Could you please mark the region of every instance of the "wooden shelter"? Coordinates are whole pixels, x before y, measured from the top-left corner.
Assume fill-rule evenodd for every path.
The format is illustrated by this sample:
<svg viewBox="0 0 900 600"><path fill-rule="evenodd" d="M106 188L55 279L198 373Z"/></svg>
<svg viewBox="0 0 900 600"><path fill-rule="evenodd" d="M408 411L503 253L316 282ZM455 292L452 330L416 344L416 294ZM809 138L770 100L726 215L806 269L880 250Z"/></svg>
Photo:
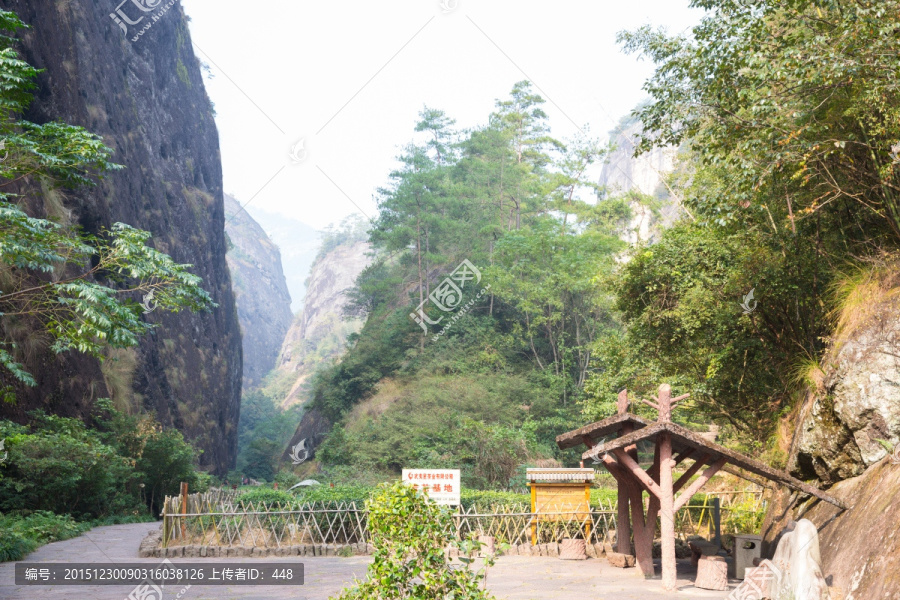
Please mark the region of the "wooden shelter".
<svg viewBox="0 0 900 600"><path fill-rule="evenodd" d="M784 485L846 509L839 500L818 489L754 459L714 443L671 421L671 409L688 395L671 398L671 387L663 383L654 402L642 400L659 411L658 421L652 422L628 412L627 389L619 393L616 415L559 436L555 439L561 450L586 444L588 450L582 456L602 463L618 482L618 503L617 552L632 555L630 537L634 538L634 553L638 566L646 577L653 577L652 545L659 517L662 549L662 578L664 589L675 590L675 513L687 503L713 475L727 466L732 473L758 483L760 479ZM646 471L638 465L636 445L640 442L652 442L654 447L654 463ZM692 460L693 464L674 482L673 468L685 460ZM648 492L649 500L645 513L643 491ZM702 473L692 484L687 482L702 469ZM674 495L685 487L677 499Z"/></svg>

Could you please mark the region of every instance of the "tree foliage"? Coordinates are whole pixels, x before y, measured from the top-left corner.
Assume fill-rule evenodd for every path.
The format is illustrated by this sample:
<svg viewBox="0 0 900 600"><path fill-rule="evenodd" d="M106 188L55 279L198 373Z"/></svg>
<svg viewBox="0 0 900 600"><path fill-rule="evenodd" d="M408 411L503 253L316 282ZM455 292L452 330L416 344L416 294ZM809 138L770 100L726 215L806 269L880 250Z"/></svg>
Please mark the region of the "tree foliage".
<svg viewBox="0 0 900 600"><path fill-rule="evenodd" d="M849 265L896 251L898 242L898 142L900 135L897 71L900 66L900 4L893 2L794 1L790 2L699 0L692 4L709 12L690 34L672 37L646 27L619 35L626 50L644 53L658 65L645 87L652 99L634 113L645 125L640 151L663 143L681 147L681 168L671 181L693 218L664 233L659 244L637 248L614 285L625 331L616 344L598 343L598 370L588 385L587 414L606 414L617 390L626 387L647 393L661 377L693 394L693 416L726 424L750 446L764 444L779 416L792 406L796 365L820 359L829 341L833 281Z"/></svg>
<svg viewBox="0 0 900 600"><path fill-rule="evenodd" d="M493 597L483 589L484 570L473 570L470 566L474 561L470 556L476 548L476 542L458 542L452 534L453 526L451 512L431 502L422 493L403 483L381 486L366 504L368 512L368 525L375 551L367 576L367 580L341 593L336 600L374 599L385 600L402 599L433 600L488 600ZM460 568L452 567L445 551L449 545L462 550L460 561L465 564ZM487 558L485 568L493 563Z"/></svg>

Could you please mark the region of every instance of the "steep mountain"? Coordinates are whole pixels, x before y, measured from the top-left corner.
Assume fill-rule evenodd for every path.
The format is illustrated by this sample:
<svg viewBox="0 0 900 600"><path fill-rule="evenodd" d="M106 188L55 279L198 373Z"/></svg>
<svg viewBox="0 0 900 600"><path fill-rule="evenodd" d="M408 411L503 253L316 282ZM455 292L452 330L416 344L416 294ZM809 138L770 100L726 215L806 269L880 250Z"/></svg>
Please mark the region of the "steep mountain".
<svg viewBox="0 0 900 600"><path fill-rule="evenodd" d="M274 372L270 376L266 390L284 407L305 402L310 377L320 365L329 364L343 353L347 336L361 329L362 321L358 319L347 320L342 314L348 300L346 293L354 284L356 279L370 261L370 245L361 239L362 234L340 233L337 238L326 236L325 245L312 267L307 283L307 289L302 311L298 313L284 339Z"/></svg>
<svg viewBox="0 0 900 600"><path fill-rule="evenodd" d="M152 411L165 426L174 426L201 449L200 465L224 475L235 463L240 402L242 358L240 332L226 259L222 180L218 134L181 5L92 2L81 1L57 3L4 0L1 7L15 11L30 28L17 34L22 58L43 71L38 77L35 98L24 118L39 123L57 120L80 125L97 134L115 151L113 160L126 168L108 174L98 186L64 194L61 201L77 223L89 234L120 221L152 232L152 244L181 263L190 263L218 307L209 312L172 314L156 311L144 317L160 326L131 351L113 353L103 363L75 353L56 356L42 340L31 340L26 365L39 382L34 389L17 389L17 404L0 406L0 416L25 422L28 411L39 408L65 416L87 417L96 398L108 397L128 412Z"/></svg>
<svg viewBox="0 0 900 600"><path fill-rule="evenodd" d="M669 193L662 180L663 176L671 172L674 167L676 152L674 148L656 148L635 158L636 137L642 132L641 122L631 117L626 117L609 134L614 147L602 169L599 184L607 188L607 193L611 195L623 194L634 191L647 196L644 202L633 200L630 204L633 214L631 222L627 226L623 239L629 243L654 239L662 229L671 225L678 215L678 209L671 201Z"/></svg>
<svg viewBox="0 0 900 600"><path fill-rule="evenodd" d="M287 287L279 250L259 224L244 210L236 199L225 194L225 229L230 243L227 256L241 329L244 360L243 371L243 388L247 389L256 386L272 368L293 318L291 311L291 298Z"/></svg>
<svg viewBox="0 0 900 600"><path fill-rule="evenodd" d="M310 225L282 215L268 212L251 204L245 208L250 215L265 231L278 248L280 252L283 270L291 300L291 311L294 315L301 310L306 291L306 281L322 242L322 234Z"/></svg>

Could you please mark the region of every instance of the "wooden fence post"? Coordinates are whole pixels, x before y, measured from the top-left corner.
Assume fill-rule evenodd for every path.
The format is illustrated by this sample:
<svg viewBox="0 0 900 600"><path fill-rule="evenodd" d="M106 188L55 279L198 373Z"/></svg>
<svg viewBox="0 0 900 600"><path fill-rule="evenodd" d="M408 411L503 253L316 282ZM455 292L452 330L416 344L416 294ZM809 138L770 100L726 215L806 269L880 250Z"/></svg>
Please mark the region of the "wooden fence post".
<svg viewBox="0 0 900 600"><path fill-rule="evenodd" d="M181 491L182 507L181 533L182 539L186 539L186 518L183 516L187 514L188 491L188 482L181 482Z"/></svg>
<svg viewBox="0 0 900 600"><path fill-rule="evenodd" d="M163 509L162 513L163 521L163 528L162 547L165 548L167 547L169 535L169 515L167 514L168 508L169 498L170 497L166 496L163 502Z"/></svg>

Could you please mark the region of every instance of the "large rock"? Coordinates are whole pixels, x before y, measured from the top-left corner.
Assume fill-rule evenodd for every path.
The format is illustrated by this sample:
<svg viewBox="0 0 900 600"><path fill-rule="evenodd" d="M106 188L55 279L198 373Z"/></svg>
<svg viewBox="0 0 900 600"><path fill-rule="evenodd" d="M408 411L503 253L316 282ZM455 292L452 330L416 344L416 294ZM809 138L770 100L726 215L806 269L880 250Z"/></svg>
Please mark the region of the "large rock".
<svg viewBox="0 0 900 600"><path fill-rule="evenodd" d="M227 260L231 275L241 329L244 361L243 366L243 385L245 389L258 385L266 374L274 367L284 339L293 319L291 300L282 266L280 250L265 231L241 206L235 198L225 194L226 232L230 241Z"/></svg>
<svg viewBox="0 0 900 600"><path fill-rule="evenodd" d="M900 298L891 291L897 289L897 281L874 281L861 295L870 301L849 307L842 317L845 324L829 354L823 362L825 372L800 409L787 467L800 478L815 479L832 494L851 508L842 512L832 505L795 493L784 491L772 497L763 527L764 542L763 555L770 558L789 520L808 519L818 528L823 577L831 587L831 600L897 599L900 595L900 466L878 439L900 446L900 354L896 349L900 336ZM887 273L896 280L897 269Z"/></svg>
<svg viewBox="0 0 900 600"><path fill-rule="evenodd" d="M900 344L900 308L889 298L865 309L866 320L854 331L845 333L839 344L826 359L826 375L821 389L810 392L802 411L789 465L794 474L805 479L815 478L827 485L846 478L857 476L886 456L887 450L878 440L900 445L900 355L897 349Z"/></svg>
<svg viewBox="0 0 900 600"><path fill-rule="evenodd" d="M607 193L614 196L633 191L652 197L662 205L658 212L638 202L631 202L632 218L619 235L630 244L657 239L663 229L673 223L680 211L677 205L670 200L668 191L663 182L663 177L673 170L677 151L671 147L658 147L637 157L634 154L638 138L642 132L642 123L630 115L623 119L609 135L615 147L609 155L601 171L599 183L607 189Z"/></svg>
<svg viewBox="0 0 900 600"><path fill-rule="evenodd" d="M896 493L900 486L900 466L886 458L870 468L860 476L842 481L830 488L829 493L845 502L851 509L843 512L831 505L820 501L803 513L803 517L812 522L819 531L819 543L823 576L831 588L831 600L900 599L900 496ZM784 502L785 497L781 497L772 506L763 531L767 542L766 555L771 556L772 550L786 528L788 520L799 513Z"/></svg>
<svg viewBox="0 0 900 600"><path fill-rule="evenodd" d="M351 237L320 254L313 265L308 281L303 309L295 318L284 339L275 368L275 376L267 387L267 391L285 407L304 403L308 398L308 391L312 376L319 367L339 358L345 352L347 335L360 331L363 323L361 318L346 318L343 311L349 300L347 293L354 285L357 277L369 263L371 248L368 243Z"/></svg>
<svg viewBox="0 0 900 600"><path fill-rule="evenodd" d="M178 2L161 15L154 9L126 36L110 15L116 8L116 2L32 2L3 0L2 8L15 11L30 28L17 33L22 57L40 70L34 100L24 117L39 124L57 120L80 125L101 136L114 151L113 160L126 168L110 173L95 187L76 190L60 197L73 222L91 234L120 221L152 232L154 248L171 255L178 263L190 263L218 307L209 312L172 314L157 310L144 317L160 326L132 351L116 353L103 363L76 353L58 355L32 342L26 365L37 378L38 387L16 389L17 403L0 403L0 417L27 421L27 412L38 408L69 417L88 418L96 398L111 397L123 411L153 411L164 425L177 427L201 449L200 464L223 476L235 463L240 400L242 351L239 328L225 255L222 177L218 135L184 13ZM134 2L121 6L133 21L141 14ZM152 21L152 26L133 43L136 32Z"/></svg>

